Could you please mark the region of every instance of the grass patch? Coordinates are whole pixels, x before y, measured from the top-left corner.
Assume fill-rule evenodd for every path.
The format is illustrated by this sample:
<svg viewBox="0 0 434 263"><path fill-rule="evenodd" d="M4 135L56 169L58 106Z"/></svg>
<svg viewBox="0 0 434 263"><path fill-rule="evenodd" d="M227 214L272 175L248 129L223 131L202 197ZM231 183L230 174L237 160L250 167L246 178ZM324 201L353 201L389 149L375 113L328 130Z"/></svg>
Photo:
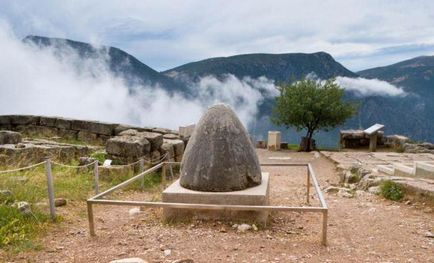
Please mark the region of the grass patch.
<svg viewBox="0 0 434 263"><path fill-rule="evenodd" d="M299 145L297 144L288 144L288 149L291 150L298 151L299 149Z"/></svg>
<svg viewBox="0 0 434 263"><path fill-rule="evenodd" d="M47 203L47 184L44 164L29 170L3 174L0 177L0 190L9 190L11 193L0 195L0 249L16 252L33 249L42 248L39 244L33 242L34 238L46 231L47 226L53 224L50 218ZM53 164L52 169L54 192L55 198L64 198L70 201L84 201L94 194L94 180L93 167L81 168L73 168L63 167ZM99 190L103 191L111 187L129 179L139 173L130 166L129 168L100 170ZM152 189L161 185L161 172L155 172L144 176L144 189ZM15 208L10 205L15 201L27 201L31 206L32 214L28 215L23 215ZM122 189L124 191L134 191L141 190L142 185L141 180L138 180ZM0 167L0 171L7 169L4 167Z"/></svg>
<svg viewBox="0 0 434 263"><path fill-rule="evenodd" d="M400 185L392 181L388 180L383 182L380 188L381 192L381 194L384 198L395 201L398 201L402 199L404 195L402 189Z"/></svg>
<svg viewBox="0 0 434 263"><path fill-rule="evenodd" d="M36 207L32 206L33 214L25 215L22 214L15 208L5 204L0 204L0 248L4 249L5 248L14 252L18 252L31 249L39 249L40 245L33 242L33 238L35 237L46 228L49 217L44 213L38 211Z"/></svg>

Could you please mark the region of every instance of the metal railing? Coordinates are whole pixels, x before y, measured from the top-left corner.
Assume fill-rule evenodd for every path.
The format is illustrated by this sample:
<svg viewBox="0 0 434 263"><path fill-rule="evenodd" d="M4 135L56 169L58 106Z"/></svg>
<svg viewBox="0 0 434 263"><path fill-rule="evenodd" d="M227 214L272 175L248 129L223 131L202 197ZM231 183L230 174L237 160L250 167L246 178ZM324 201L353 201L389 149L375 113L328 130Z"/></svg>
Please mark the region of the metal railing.
<svg viewBox="0 0 434 263"><path fill-rule="evenodd" d="M327 205L320 188L314 171L310 163L290 163L261 164L261 166L290 166L307 167L307 176L306 183L307 191L306 200L309 205L310 201L310 189L312 184L320 203L320 207L310 207L278 206L266 205L262 206L244 205L232 205L210 204L176 203L161 202L139 201L109 200L101 198L113 192L118 189L128 185L137 180L142 179L147 175L156 171L162 168L162 180L166 180L166 166L169 166L171 170L173 165L179 165L179 162L164 162L154 166L123 182L107 190L88 199L87 204L89 227L89 232L91 236L95 236L95 226L93 209L93 205L99 204L100 205L138 206L144 207L167 208L192 209L209 210L226 210L249 211L266 211L271 212L275 211L286 212L307 212L322 213L322 221L321 242L323 245L327 245L327 231L328 209Z"/></svg>

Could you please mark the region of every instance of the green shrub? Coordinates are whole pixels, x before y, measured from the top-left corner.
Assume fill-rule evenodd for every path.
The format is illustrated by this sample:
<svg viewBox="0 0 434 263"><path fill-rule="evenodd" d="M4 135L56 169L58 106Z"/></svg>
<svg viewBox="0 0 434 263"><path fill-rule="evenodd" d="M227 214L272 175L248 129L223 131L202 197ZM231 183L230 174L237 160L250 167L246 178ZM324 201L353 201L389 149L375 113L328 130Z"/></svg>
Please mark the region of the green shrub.
<svg viewBox="0 0 434 263"><path fill-rule="evenodd" d="M403 198L404 195L400 185L392 181L389 180L382 183L380 190L381 188L381 195L385 198L390 200L397 201Z"/></svg>
<svg viewBox="0 0 434 263"><path fill-rule="evenodd" d="M106 153L104 152L100 152L98 151L93 153L89 156L95 159L100 163L104 163L104 162L106 158Z"/></svg>

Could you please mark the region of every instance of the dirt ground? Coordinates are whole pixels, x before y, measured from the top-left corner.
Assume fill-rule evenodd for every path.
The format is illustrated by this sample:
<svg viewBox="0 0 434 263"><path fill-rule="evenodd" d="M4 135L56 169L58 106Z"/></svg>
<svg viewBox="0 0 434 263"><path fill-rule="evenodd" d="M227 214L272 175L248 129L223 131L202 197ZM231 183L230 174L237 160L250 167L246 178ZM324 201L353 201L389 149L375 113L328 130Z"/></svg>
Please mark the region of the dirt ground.
<svg viewBox="0 0 434 263"><path fill-rule="evenodd" d="M365 192L358 192L355 198L340 197L334 194L324 194L329 208L328 235L328 247L320 245L321 215L311 213L272 213L270 224L256 231L250 230L244 233L238 233L232 226L235 222L210 222L196 221L180 224L163 224L160 209L146 209L135 215L129 215L130 207L96 206L95 211L97 237L93 238L89 236L84 204L69 204L59 212L67 219L40 239L45 248L41 251L35 251L8 255L0 253L4 261L21 262L108 262L115 259L133 257L139 257L151 262L173 262L179 259L192 259L196 262L434 262L434 238L425 236L428 231L434 232L434 214L432 209L421 204L389 201ZM289 167L263 167L271 176L271 205L305 205L305 169ZM311 162L317 175L322 189L339 181L334 164L316 153L272 152L257 150L262 163L299 162ZM139 199L151 199L154 194L136 194L130 198ZM318 205L318 199L312 198L312 205ZM81 217L73 216L77 212L81 213Z"/></svg>

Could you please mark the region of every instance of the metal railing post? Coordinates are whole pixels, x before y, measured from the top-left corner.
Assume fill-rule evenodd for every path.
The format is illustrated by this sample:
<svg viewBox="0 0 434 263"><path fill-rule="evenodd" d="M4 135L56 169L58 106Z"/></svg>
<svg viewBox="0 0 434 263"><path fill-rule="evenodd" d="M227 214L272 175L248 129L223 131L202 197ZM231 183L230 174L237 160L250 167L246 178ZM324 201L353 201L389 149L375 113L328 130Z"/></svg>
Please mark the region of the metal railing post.
<svg viewBox="0 0 434 263"><path fill-rule="evenodd" d="M56 216L55 207L54 195L53 180L52 175L51 164L50 159L46 159L45 166L47 181L48 199L49 203L50 213L52 220L55 220Z"/></svg>
<svg viewBox="0 0 434 263"><path fill-rule="evenodd" d="M322 245L327 246L327 234L328 216L328 209L325 209L323 212L322 232L322 239L321 241Z"/></svg>
<svg viewBox="0 0 434 263"><path fill-rule="evenodd" d="M310 175L311 177L310 173L310 169L307 167L307 193L306 200L308 205L310 202Z"/></svg>
<svg viewBox="0 0 434 263"><path fill-rule="evenodd" d="M142 157L139 161L139 174L143 172L144 170L144 160ZM143 192L145 185L145 180L144 176L142 176L140 184L141 189Z"/></svg>
<svg viewBox="0 0 434 263"><path fill-rule="evenodd" d="M94 226L94 222L93 209L92 204L88 199L87 204L87 208L88 216L90 236L96 236Z"/></svg>
<svg viewBox="0 0 434 263"><path fill-rule="evenodd" d="M95 161L94 166L94 176L95 192L97 194L99 194L99 174L98 161Z"/></svg>

